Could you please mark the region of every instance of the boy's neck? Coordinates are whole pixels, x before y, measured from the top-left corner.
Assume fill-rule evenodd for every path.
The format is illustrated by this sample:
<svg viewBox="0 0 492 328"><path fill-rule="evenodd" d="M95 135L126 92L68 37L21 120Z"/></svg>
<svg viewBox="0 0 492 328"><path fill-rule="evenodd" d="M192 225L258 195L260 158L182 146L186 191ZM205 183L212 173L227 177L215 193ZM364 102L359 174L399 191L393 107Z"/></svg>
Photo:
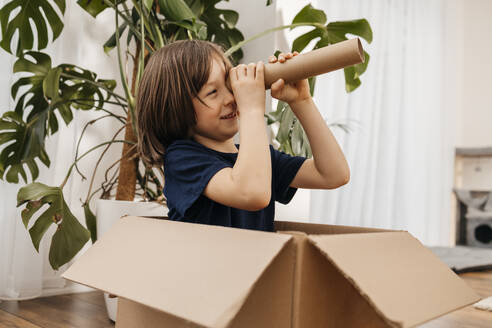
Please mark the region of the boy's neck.
<svg viewBox="0 0 492 328"><path fill-rule="evenodd" d="M219 141L207 138L197 135L196 135L192 138L197 142L208 148L221 152L228 153L235 153L239 152L234 142L234 138L231 138L225 141Z"/></svg>

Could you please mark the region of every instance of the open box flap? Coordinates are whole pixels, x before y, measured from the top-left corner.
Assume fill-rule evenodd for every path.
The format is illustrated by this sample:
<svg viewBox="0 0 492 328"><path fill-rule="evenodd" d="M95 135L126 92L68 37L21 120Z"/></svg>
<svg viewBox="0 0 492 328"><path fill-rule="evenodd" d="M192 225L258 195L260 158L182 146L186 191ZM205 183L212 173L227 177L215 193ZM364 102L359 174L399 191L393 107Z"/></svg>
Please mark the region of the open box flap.
<svg viewBox="0 0 492 328"><path fill-rule="evenodd" d="M75 262L61 277L126 298L206 327L226 327L238 312L258 279L291 237L284 235L238 229L136 217L125 217L120 220Z"/></svg>
<svg viewBox="0 0 492 328"><path fill-rule="evenodd" d="M280 232L286 232L293 231L302 232L306 234L311 234L318 235L322 234L325 235L354 233L385 232L394 231L394 230L383 229L352 226L334 225L311 223L303 222L281 221L275 220L274 225L275 231Z"/></svg>
<svg viewBox="0 0 492 328"><path fill-rule="evenodd" d="M407 232L382 232L380 233L362 233L354 234L309 236L310 240L341 272L359 291L390 326L395 327L411 327L475 302L480 298L465 283L429 250Z"/></svg>

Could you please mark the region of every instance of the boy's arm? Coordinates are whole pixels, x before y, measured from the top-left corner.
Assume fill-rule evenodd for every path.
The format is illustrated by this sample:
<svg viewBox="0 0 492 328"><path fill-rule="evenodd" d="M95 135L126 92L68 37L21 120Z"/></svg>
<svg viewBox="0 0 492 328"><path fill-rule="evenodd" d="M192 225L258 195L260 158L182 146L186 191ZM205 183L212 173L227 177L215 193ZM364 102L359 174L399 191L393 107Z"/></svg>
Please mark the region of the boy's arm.
<svg viewBox="0 0 492 328"><path fill-rule="evenodd" d="M343 153L335 138L322 117L312 99L312 97L298 102L290 103L290 106L306 132L313 154L313 158L305 161L290 184L291 187L298 188L321 189L333 189L341 186L347 183L350 177L350 171L347 162Z"/></svg>
<svg viewBox="0 0 492 328"><path fill-rule="evenodd" d="M233 168L225 168L217 172L208 183L204 191L204 195L211 199L224 205L245 210L255 211L266 207L270 203L271 195L271 158L264 117L265 107L265 93L263 71L263 63L258 63L258 65L250 64L246 68L243 64L231 70L231 82L239 114L240 147L237 160Z"/></svg>
<svg viewBox="0 0 492 328"><path fill-rule="evenodd" d="M289 186L297 188L322 189L331 189L336 188L345 184L349 181L350 171L344 155L337 142L318 110L311 97L307 79L287 84L281 79L271 85L271 88L273 97L288 103L303 127L310 143L313 155L313 159L306 160L300 168ZM268 62L273 63L278 61L282 63L298 54L298 52L283 54L285 53L281 53L278 58L271 56Z"/></svg>
<svg viewBox="0 0 492 328"><path fill-rule="evenodd" d="M270 203L271 195L271 158L264 120L264 114L251 111L246 113L241 114L240 125L240 147L237 160L233 168L225 168L217 172L210 180L204 190L204 195L213 200L224 205L245 210L254 211L260 210L266 207Z"/></svg>

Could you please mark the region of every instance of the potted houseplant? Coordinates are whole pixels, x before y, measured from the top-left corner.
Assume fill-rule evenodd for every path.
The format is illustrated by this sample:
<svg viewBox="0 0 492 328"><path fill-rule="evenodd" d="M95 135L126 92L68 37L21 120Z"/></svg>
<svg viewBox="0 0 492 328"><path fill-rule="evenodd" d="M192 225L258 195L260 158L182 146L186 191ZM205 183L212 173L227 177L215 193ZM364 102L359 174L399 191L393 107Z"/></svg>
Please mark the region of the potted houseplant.
<svg viewBox="0 0 492 328"><path fill-rule="evenodd" d="M291 24L274 28L245 40L242 33L235 27L239 17L237 12L215 7L221 0L77 0L78 5L95 18L102 11L113 10L115 19L114 32L103 46L104 52L116 51L124 95L115 91L116 81L98 78L96 73L72 64L53 65L50 56L40 51L48 45L48 28L55 40L63 30L62 14L65 10L65 0L38 0L36 6L26 0L8 0L0 10L2 34L0 44L3 49L17 57L13 73L23 73L12 86L12 96L16 101L15 108L3 114L0 120L0 177L10 183L20 183L21 178L27 185L19 189L17 206L23 206L22 219L36 249L48 228L54 223L58 226L51 240L49 262L55 270L72 259L89 240L95 242L97 238L96 218L90 206L95 196L106 200L115 194L116 200L133 201L138 187L142 200L166 203L162 194L163 180L162 168L145 167L136 153L135 95L148 56L167 43L186 38L211 40L225 48L233 63L238 63L242 57L241 46L254 39L278 30L312 25L313 29L297 38L292 45L292 50L303 51L313 39L317 48L345 40L347 34L354 34L371 43L373 34L366 19L328 23L324 12L307 5L296 16ZM37 182L40 162L49 168L50 158L45 149L45 140L59 129L58 114L67 126L72 120L74 110L88 110L101 112L101 116L87 124L80 135L75 158L58 186L50 186ZM63 189L69 177L79 170L76 164L98 148L102 152L92 175L88 180L90 184L88 195L83 201L86 228L73 215L63 196ZM304 131L286 104L280 102L276 110L266 115L269 124L280 124L275 138L283 151L297 155L312 156ZM85 152L79 153L78 146L86 131L96 120L111 118L120 122L120 126L112 138L94 146ZM106 178L97 189L94 185L94 176L101 160L110 146L123 143L122 154L106 169ZM366 52L366 63L344 69L347 93L354 90L360 85L359 77L366 70L369 56ZM123 42L133 58L133 71L125 72L122 56ZM124 113L124 117L107 106L116 105ZM38 38L37 49L33 49L33 38ZM37 31L31 30L29 20L36 25ZM13 43L13 35L18 30L18 41ZM309 82L313 91L314 78ZM124 138L117 137L124 130Z"/></svg>

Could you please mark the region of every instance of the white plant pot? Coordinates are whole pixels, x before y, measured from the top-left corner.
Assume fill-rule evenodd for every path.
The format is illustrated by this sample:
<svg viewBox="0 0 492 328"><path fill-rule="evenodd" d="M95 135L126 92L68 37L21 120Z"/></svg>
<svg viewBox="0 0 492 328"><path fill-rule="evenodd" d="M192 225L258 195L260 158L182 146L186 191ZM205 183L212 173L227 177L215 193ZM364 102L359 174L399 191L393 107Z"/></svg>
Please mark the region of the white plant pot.
<svg viewBox="0 0 492 328"><path fill-rule="evenodd" d="M97 237L100 238L105 232L109 230L114 223L124 215L139 216L167 216L168 211L167 207L155 202L145 202L110 200L98 199L96 202L96 213ZM109 293L104 293L104 298L109 319L116 322L117 304L117 297L109 298Z"/></svg>

